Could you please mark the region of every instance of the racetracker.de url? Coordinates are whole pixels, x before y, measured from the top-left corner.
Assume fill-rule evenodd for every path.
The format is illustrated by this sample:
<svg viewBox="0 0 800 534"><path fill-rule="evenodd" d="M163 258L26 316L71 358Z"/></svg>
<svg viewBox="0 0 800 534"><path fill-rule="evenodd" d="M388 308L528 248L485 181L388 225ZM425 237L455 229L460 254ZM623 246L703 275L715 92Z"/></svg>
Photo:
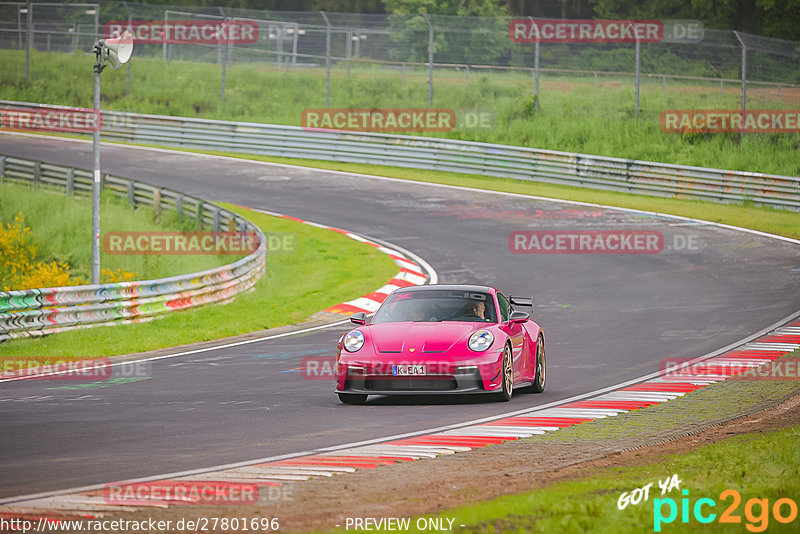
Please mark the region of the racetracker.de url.
<svg viewBox="0 0 800 534"><path fill-rule="evenodd" d="M203 517L187 519L183 518L176 520L162 520L146 519L138 520L116 519L93 519L71 520L40 517L38 518L0 518L0 532L18 532L25 534L32 532L42 532L67 533L83 532L90 534L97 534L113 532L136 534L150 534L171 531L210 532L277 532L280 528L279 518L257 517L250 518L242 517Z"/></svg>

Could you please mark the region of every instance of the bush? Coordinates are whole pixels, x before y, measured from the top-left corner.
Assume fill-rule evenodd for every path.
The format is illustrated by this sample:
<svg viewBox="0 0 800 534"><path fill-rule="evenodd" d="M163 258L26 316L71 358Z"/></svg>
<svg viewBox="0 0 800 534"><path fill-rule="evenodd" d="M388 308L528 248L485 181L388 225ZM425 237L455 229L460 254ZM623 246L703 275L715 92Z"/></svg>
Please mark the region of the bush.
<svg viewBox="0 0 800 534"><path fill-rule="evenodd" d="M523 103L523 112L525 117L529 118L533 118L536 113L536 103L538 96L534 94L525 99Z"/></svg>
<svg viewBox="0 0 800 534"><path fill-rule="evenodd" d="M23 214L19 212L12 223L0 224L0 290L5 291L25 289L81 285L89 283L78 276L70 276L68 263L57 261L44 261L37 259L39 246L35 241L31 228L25 226ZM102 269L102 283L111 283L131 280L135 279L135 273L119 269L115 271Z"/></svg>

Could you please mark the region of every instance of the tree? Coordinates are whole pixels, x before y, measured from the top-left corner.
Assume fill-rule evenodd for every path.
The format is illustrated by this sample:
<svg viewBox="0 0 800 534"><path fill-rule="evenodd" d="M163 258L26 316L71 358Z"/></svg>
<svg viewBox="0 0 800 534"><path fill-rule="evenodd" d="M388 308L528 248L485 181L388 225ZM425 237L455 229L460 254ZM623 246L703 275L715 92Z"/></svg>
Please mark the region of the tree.
<svg viewBox="0 0 800 534"><path fill-rule="evenodd" d="M387 13L399 15L420 14L433 14L467 16L481 16L488 17L505 16L509 14L505 5L501 5L495 0L382 0Z"/></svg>

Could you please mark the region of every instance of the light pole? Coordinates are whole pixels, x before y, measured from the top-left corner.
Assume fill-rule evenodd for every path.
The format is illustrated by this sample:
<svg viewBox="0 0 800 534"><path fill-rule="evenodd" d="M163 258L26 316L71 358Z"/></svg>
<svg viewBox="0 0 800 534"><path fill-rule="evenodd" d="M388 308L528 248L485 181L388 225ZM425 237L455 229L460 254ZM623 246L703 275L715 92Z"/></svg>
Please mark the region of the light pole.
<svg viewBox="0 0 800 534"><path fill-rule="evenodd" d="M93 51L96 55L96 61L94 65L94 110L96 123L93 133L93 155L94 161L92 207L92 266L91 283L95 285L100 284L100 198L101 182L100 159L100 130L102 121L100 107L100 75L108 62L114 70L120 69L121 65L128 62L133 50L133 37L127 29L120 37L106 40L101 39L95 42Z"/></svg>

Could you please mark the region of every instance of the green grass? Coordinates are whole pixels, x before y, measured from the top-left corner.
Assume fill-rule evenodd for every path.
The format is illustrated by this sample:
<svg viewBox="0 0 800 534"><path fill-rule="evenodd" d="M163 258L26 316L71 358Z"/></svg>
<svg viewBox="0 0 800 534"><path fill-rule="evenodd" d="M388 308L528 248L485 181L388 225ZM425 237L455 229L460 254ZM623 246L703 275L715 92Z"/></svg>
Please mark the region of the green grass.
<svg viewBox="0 0 800 534"><path fill-rule="evenodd" d="M684 455L665 455L643 465L595 469L575 481L555 483L534 490L447 510L430 517L454 519L454 532L482 534L497 533L571 532L630 533L653 532L653 499L662 498L657 482L677 474L681 482L680 489L687 489L692 506L699 498L711 498L719 503L713 512L719 515L731 502L721 503L718 495L727 488L740 491L743 500L738 510L744 523L739 525L711 525L701 527L714 532L745 532L744 503L753 498L769 498L771 507L777 498L789 497L796 501L800 491L800 427L796 426L769 434L752 433L720 441ZM620 449L646 445L660 439L675 438L741 414L752 413L780 402L798 391L798 381L786 380L767 381L730 379L693 392L672 401L576 425L522 440L529 449L541 444L544 454L557 446L565 450L590 444L607 453ZM617 510L617 502L623 492L629 492L652 482L649 501ZM682 526L680 512L674 523L663 527L662 532L692 532L701 525L692 518L690 509L690 522ZM781 525L770 519L769 532L795 532L800 518L791 525ZM679 506L682 496L677 489L663 496L675 499ZM465 495L478 488L461 488Z"/></svg>
<svg viewBox="0 0 800 534"><path fill-rule="evenodd" d="M433 106L462 110L488 110L495 114L495 126L487 130L465 130L433 135L471 140L672 163L800 176L800 134L753 134L741 140L738 134L664 134L659 127L660 112L666 109L724 108L739 109L739 88L730 85L720 94L718 83L671 83L663 90L660 81L643 80L639 117L634 114L634 90L631 78L601 78L599 88L595 88L592 78L544 74L541 84L541 111L537 116L531 112L532 92L530 73L485 73L473 70L469 81L463 72L441 70L436 72ZM165 62L158 58L135 55L132 61L131 96L125 96L125 69L118 71L105 70L102 80L103 108L144 113L299 125L302 109L324 106L324 69L306 68L289 72L261 63L235 64L228 67L225 100L220 100L220 65L182 61ZM6 99L91 107L92 97L91 57L86 55L33 52L31 63L31 82L24 82L24 52L7 50L0 58L0 99ZM405 74L373 66L354 66L349 77L342 68L334 69L331 84L331 107L427 107L427 71L418 70ZM798 94L785 89L779 99L776 89L750 88L749 108L782 108L798 106ZM59 83L52 83L54 72L58 72Z"/></svg>
<svg viewBox="0 0 800 534"><path fill-rule="evenodd" d="M20 211L38 244L37 258L41 261L54 261L65 262L70 265L70 274L86 281L91 280L91 230L92 204L88 196L68 197L63 192L43 187L34 190L29 186L4 181L0 186L0 223L10 223ZM168 256L150 255L118 255L106 254L101 251L101 268L116 271L120 269L135 273L138 280L153 279L200 271L236 261L241 256L179 255ZM195 230L194 221L189 219L179 220L175 212L164 210L156 220L153 210L147 207L130 208L126 200L104 192L101 204L101 238L106 232L119 231L172 231Z"/></svg>
<svg viewBox="0 0 800 534"><path fill-rule="evenodd" d="M654 505L657 499L674 499L679 512L673 523L661 525L661 532L696 532L699 527L704 532L748 532L746 525L761 526L761 520L749 520L745 515L746 503L752 498L769 499L769 512L778 498L791 498L796 504L800 489L800 450L796 445L800 439L800 427L792 427L774 433L742 435L708 445L685 455L666 455L661 461L638 467L607 468L579 481L558 483L544 489L497 499L443 513L440 517L455 518L455 525L465 524L467 528L456 528L455 532L483 533L508 532L564 532L637 533L654 531ZM719 516L732 502L731 498L720 499L720 494L727 489L737 490L743 499L734 512L742 519L742 524L719 524ZM619 510L617 504L621 494L649 484L653 482L648 501ZM703 525L692 516L693 505L701 498L712 498L717 504L716 508L703 507L703 513L717 513L717 519L709 525ZM677 488L662 496L658 484L674 474L681 480L680 490L689 490L686 497ZM764 524L768 524L768 532L797 532L798 520L788 525L780 524L771 517ZM689 518L686 524L681 523L681 498L689 498ZM759 506L752 507L756 519L760 518ZM668 516L668 505L663 504L663 514ZM783 513L788 515L788 506L783 506Z"/></svg>
<svg viewBox="0 0 800 534"><path fill-rule="evenodd" d="M265 233L291 237L292 249L276 251L268 255L266 274L256 285L253 291L238 295L232 303L176 312L157 320L147 323L71 331L36 339L15 340L0 344L0 360L31 360L43 363L66 360L84 359L143 351L215 339L302 321L314 313L345 300L356 298L381 286L397 273L398 268L389 257L370 247L335 232L221 203L225 207L239 213L259 226Z"/></svg>

